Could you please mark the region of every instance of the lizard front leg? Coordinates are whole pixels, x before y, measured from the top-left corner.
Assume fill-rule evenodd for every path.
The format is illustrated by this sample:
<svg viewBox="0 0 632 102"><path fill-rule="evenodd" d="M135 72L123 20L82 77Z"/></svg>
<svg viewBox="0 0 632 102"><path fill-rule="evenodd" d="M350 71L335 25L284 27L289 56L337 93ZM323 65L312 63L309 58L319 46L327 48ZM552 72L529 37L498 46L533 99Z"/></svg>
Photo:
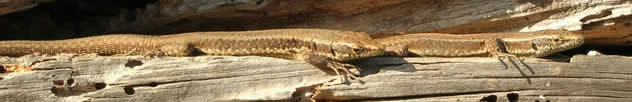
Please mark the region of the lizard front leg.
<svg viewBox="0 0 632 102"><path fill-rule="evenodd" d="M498 60L504 65L507 70L508 68L508 67L506 63L502 60L503 57L509 60L518 70L522 76L528 76L520 69L519 65L511 58L516 59L517 59L518 62L523 65L533 74L535 74L535 73L527 64L523 62L521 58L517 57L516 55L510 54L507 48L508 47L506 43L502 39L498 38L497 38L492 41L490 40L485 40L486 46L485 48L489 50L490 56L497 57ZM530 83L532 83L531 82L530 78L527 77L527 82Z"/></svg>
<svg viewBox="0 0 632 102"><path fill-rule="evenodd" d="M360 75L359 71L360 71L358 67L353 65L339 62L333 60L333 59L323 56L316 55L312 54L306 55L308 56L303 57L305 61L320 69L329 74L336 74L339 78L340 81L341 79L341 83L345 83L350 81L346 80L348 78L355 79ZM359 72L353 72L349 69L354 69ZM340 70L341 71L343 72L341 74ZM333 73L330 72L333 71Z"/></svg>
<svg viewBox="0 0 632 102"><path fill-rule="evenodd" d="M485 43L484 47L487 51L491 57L496 57L505 65L506 65L502 60L503 57L508 59L513 62L516 67L518 67L519 66L512 61L511 58L515 58L519 60L520 60L517 56L509 53L507 47L508 47L506 43L502 39L498 38L496 38L492 40L486 40L484 41Z"/></svg>
<svg viewBox="0 0 632 102"><path fill-rule="evenodd" d="M506 44L506 42L499 38L496 38L495 41L497 43L492 43L487 46L490 51L492 55L498 57L500 61L500 57L505 57L510 61L517 67L519 66L512 60L512 58L517 60L520 64L524 65L532 74L535 74L535 72L531 69L532 68L522 61L524 60L513 54L509 53L508 44ZM498 47L493 47L493 46L497 46Z"/></svg>

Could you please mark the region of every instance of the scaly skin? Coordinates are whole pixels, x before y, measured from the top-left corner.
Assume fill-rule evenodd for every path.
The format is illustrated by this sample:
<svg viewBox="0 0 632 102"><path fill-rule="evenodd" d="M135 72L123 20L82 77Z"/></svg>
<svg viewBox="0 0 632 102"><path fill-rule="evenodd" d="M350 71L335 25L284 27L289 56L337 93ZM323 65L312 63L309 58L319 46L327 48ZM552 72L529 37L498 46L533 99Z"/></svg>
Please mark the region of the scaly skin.
<svg viewBox="0 0 632 102"><path fill-rule="evenodd" d="M434 33L430 33L410 34L377 39L376 40L384 45L387 54L393 56L424 56L447 57L478 56L495 56L514 55L518 57L541 57L577 47L584 42L583 37L580 35L565 31L540 31L538 32L506 33L494 33L472 34L458 35Z"/></svg>
<svg viewBox="0 0 632 102"><path fill-rule="evenodd" d="M178 56L211 55L246 56L250 55L261 56L265 56L306 61L314 65L319 68L331 68L336 74L341 75L337 70L342 70L349 73L348 67L355 68L353 65L340 63L356 59L378 56L382 55L384 49L382 45L376 42L364 33L317 29L278 29L274 30L247 31L233 32L197 32L158 36L138 35L121 34L119 35L107 35L63 40L41 41L27 41L23 40L13 41L0 41L0 55L9 56L20 56L35 53L47 54L74 53L80 54L95 53L102 55L139 55Z"/></svg>
<svg viewBox="0 0 632 102"><path fill-rule="evenodd" d="M423 56L446 57L456 57L479 56L497 57L500 62L507 68L508 68L507 64L500 58L506 57L519 71L520 69L519 65L511 58L515 58L533 74L536 74L529 66L517 57L541 57L580 46L584 41L581 35L565 31L542 31L538 32L510 33L495 33L475 34L457 35L433 33L412 34L388 37L386 38L376 39L376 41L382 43L385 47L385 52L391 56ZM520 71L521 75L528 76L524 72ZM527 79L529 83L531 83L530 79Z"/></svg>

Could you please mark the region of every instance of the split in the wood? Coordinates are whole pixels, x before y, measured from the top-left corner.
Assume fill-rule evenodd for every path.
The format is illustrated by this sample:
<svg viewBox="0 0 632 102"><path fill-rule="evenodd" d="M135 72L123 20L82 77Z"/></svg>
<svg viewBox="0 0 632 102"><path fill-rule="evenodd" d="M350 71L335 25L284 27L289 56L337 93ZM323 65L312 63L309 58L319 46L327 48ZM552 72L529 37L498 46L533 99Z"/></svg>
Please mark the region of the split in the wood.
<svg viewBox="0 0 632 102"><path fill-rule="evenodd" d="M133 60L131 59L127 61L127 64L126 62L124 66L131 68L142 65L143 63L144 62L137 60Z"/></svg>
<svg viewBox="0 0 632 102"><path fill-rule="evenodd" d="M479 101L482 102L496 102L497 100L497 96L495 95L491 95L484 97Z"/></svg>
<svg viewBox="0 0 632 102"><path fill-rule="evenodd" d="M133 95L135 92L134 87L124 87L123 89L126 94L129 95Z"/></svg>
<svg viewBox="0 0 632 102"><path fill-rule="evenodd" d="M27 65L15 64L1 64L2 69L0 69L1 70L0 72L4 73L21 72L29 72L33 71L33 67L32 69L31 65Z"/></svg>

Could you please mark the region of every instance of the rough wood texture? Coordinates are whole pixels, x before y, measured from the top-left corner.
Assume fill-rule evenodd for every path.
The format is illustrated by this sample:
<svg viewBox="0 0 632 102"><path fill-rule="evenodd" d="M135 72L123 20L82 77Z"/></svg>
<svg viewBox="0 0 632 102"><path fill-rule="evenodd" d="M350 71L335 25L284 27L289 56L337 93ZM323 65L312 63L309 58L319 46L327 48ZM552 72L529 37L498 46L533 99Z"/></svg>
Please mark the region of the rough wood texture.
<svg viewBox="0 0 632 102"><path fill-rule="evenodd" d="M506 102L517 95L521 102L545 101L624 102L632 101L632 69L628 68L631 58L622 56L575 56L568 62L558 62L551 60L530 58L525 61L531 68L522 67L518 69L509 63L510 68L506 68L494 58L403 58L388 57L369 59L360 63L363 68L364 77L349 84L328 86L322 84L337 78L303 62L264 57L237 57L215 56L146 58L138 56L127 57L115 56L80 56L63 55L50 57L28 56L17 58L0 57L0 65L32 65L33 72L10 72L0 74L0 101L12 102L85 101L281 101L305 101L312 97L317 100L352 101L466 101L495 100ZM120 8L94 7L102 9L90 10L96 3L86 0L36 0L32 2L21 0L0 0L0 32L14 36L3 35L0 39L43 39L76 37L105 32L173 33L197 31L273 29L278 28L321 28L372 33L377 37L391 34L425 32L460 33L499 32L527 32L551 29L565 29L586 35L588 45L632 45L632 2L628 0L342 0L159 0L139 8ZM58 3L58 1L83 1L63 5L77 6L77 9L55 9L55 4L32 11L26 10L42 2ZM7 14L18 11L24 11L17 15ZM60 12L64 10L77 10L72 12ZM112 12L120 14L112 16Z"/></svg>
<svg viewBox="0 0 632 102"><path fill-rule="evenodd" d="M160 2L152 5L161 5L165 3L170 3L172 7L156 7L152 9L147 9L141 17L134 26L149 27L155 27L159 29L146 28L142 30L151 31L160 31L177 32L191 30L215 30L219 28L230 29L226 26L231 26L241 29L302 28L318 28L333 29L374 33L377 37L384 34L427 32L458 33L504 32L530 32L544 30L564 29L586 35L588 44L614 45L629 45L632 39L629 35L632 30L632 3L628 0L451 0L447 1L443 0L358 0L346 1L328 0L318 1L304 0L300 1L286 0L267 0L259 4L254 1L237 4L228 10L221 8L205 8L209 6L190 7L188 6L204 4L208 5L213 3L194 2ZM183 7L197 10L184 10L185 12L170 12L172 16L154 18L149 16L158 11L175 11L172 9ZM161 27L156 22L168 24L162 18L173 19L174 25ZM208 13L212 11L221 11L225 13L231 13L231 15L223 15L216 13ZM216 19L229 18L222 23ZM187 21L175 21L186 17ZM233 12L235 11L251 11L249 12ZM268 19L257 21L252 19ZM214 19L209 21L203 19Z"/></svg>
<svg viewBox="0 0 632 102"><path fill-rule="evenodd" d="M180 0L159 0L155 2L149 2L144 6L136 8L111 8L105 6L93 11L89 7L103 3L87 0L75 0L80 2L72 6L85 7L73 12L84 14L102 14L108 16L68 14L27 13L23 16L46 16L44 17L29 17L15 16L0 20L0 25L8 25L8 27L0 27L0 32L24 36L13 38L42 37L30 39L50 39L51 33L57 36L66 37L70 35L81 36L95 35L93 33L116 32L126 32L170 34L183 32L200 31L252 30L257 29L295 28L320 28L373 33L376 37L385 34L429 32L458 33L503 32L528 32L552 29L564 29L584 34L587 38L587 44L604 45L630 45L632 41L632 13L632 3L628 0L346 0L342 1L338 0L205 0L192 2ZM24 3L13 3L21 0L9 0L8 5L22 6ZM66 21L50 18L66 18ZM72 23L72 26L61 26L68 23ZM0 0L0 6L7 0ZM55 9L56 5L51 7L46 9ZM25 33L37 33L29 36ZM54 17L54 15L65 15L60 17ZM113 13L118 15L107 15Z"/></svg>
<svg viewBox="0 0 632 102"><path fill-rule="evenodd" d="M37 63L31 67L36 71L30 72L17 72L6 75L0 83L0 97L5 101L83 101L87 100L94 101L165 101L218 101L241 100L281 100L290 98L297 88L321 83L336 77L328 75L306 63L295 61L264 57L215 57L211 56L195 57L177 57L155 58L131 57L110 57L88 56L70 57L72 56L38 57L31 56L18 59L10 58L3 58L1 63L12 63L16 62L21 63Z"/></svg>
<svg viewBox="0 0 632 102"><path fill-rule="evenodd" d="M507 69L495 58L476 57L462 58L407 58L385 57L369 59L356 63L364 67L362 80L347 84L327 86L321 84L337 78L333 75L328 75L304 62L253 56L238 57L216 56L149 58L137 57L77 56L62 55L49 57L28 56L19 58L0 58L0 64L33 64L34 71L5 74L0 82L0 93L1 101L29 101L33 102L50 101L154 101L158 102L179 101L273 101L304 100L310 97L320 100L388 101L463 101L467 102L480 100L491 95L498 97L498 101L507 102L507 94L512 93L519 95L520 101L528 102L549 100L553 102L564 101L582 101L586 102L597 101L632 101L632 69L626 67L632 59L628 57L616 56L592 56L576 55L567 62L558 62L548 59L526 58L525 62L533 71L522 66L520 70L511 65Z"/></svg>

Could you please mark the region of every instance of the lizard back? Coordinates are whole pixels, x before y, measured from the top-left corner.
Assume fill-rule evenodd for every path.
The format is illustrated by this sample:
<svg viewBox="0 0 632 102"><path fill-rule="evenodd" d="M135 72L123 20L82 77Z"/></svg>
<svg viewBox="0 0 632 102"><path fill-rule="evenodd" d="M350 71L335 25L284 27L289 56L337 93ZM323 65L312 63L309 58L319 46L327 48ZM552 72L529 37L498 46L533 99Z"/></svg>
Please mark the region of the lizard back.
<svg viewBox="0 0 632 102"><path fill-rule="evenodd" d="M164 36L177 39L181 38L185 38L189 39L191 44L205 54L210 55L254 55L278 57L292 59L303 59L305 54L315 54L321 56L326 56L340 61L352 59L369 56L376 56L382 53L383 47L378 43L373 40L365 33L351 32L334 30L312 29L279 29L275 30L246 31L238 32L201 32L187 33L178 35Z"/></svg>
<svg viewBox="0 0 632 102"><path fill-rule="evenodd" d="M96 53L102 55L113 55L118 54L141 55L153 54L172 56L187 56L191 55L191 51L197 50L207 55L250 55L267 56L294 59L302 59L304 54L315 54L320 56L324 56L341 61L364 57L375 56L381 54L383 47L378 43L374 41L366 34L362 33L333 30L315 29L276 29L274 30L244 31L224 32L195 32L178 34L157 36L123 34L98 36L72 39L62 40L36 41L19 40L17 41L0 41L0 55L11 56L20 56L35 53L55 54L62 53Z"/></svg>
<svg viewBox="0 0 632 102"><path fill-rule="evenodd" d="M109 55L130 53L130 51L135 50L143 51L144 50L150 50L155 48L160 45L161 41L154 36L136 35L127 35L124 34L120 35L108 35L89 37L73 39L61 40L50 40L38 41L24 40L4 41L0 41L0 55L11 56L20 56L28 54L37 53L48 54L71 53L97 53L103 55ZM131 54L136 54L138 53L131 52Z"/></svg>
<svg viewBox="0 0 632 102"><path fill-rule="evenodd" d="M583 37L580 35L565 31L539 31L537 32L525 32L503 33L492 33L470 34L461 35L437 33L409 34L377 39L376 40L386 46L386 51L389 53L395 53L396 56L408 56L406 55L400 55L406 51L414 52L418 56L433 56L446 57L469 56L493 56L494 50L506 50L508 54L513 54L518 56L533 57L540 57L577 47L583 43ZM502 44L501 45L506 49L500 49L497 40L501 40Z"/></svg>

